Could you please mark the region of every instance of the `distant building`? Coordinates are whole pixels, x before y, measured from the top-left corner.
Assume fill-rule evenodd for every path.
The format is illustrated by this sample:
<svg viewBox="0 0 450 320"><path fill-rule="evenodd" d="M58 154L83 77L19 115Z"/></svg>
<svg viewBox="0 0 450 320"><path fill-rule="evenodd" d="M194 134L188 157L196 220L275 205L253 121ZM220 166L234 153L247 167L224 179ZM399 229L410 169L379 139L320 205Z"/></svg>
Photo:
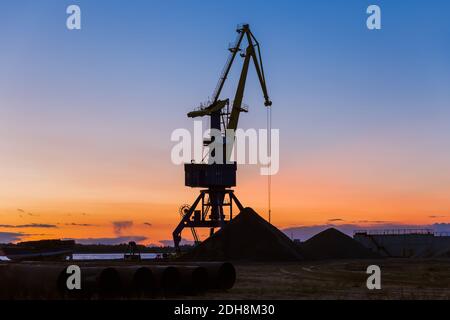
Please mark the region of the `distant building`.
<svg viewBox="0 0 450 320"><path fill-rule="evenodd" d="M354 232L353 238L366 247L379 254L386 257L424 258L441 257L449 257L450 253L450 234L442 233L435 233L429 229L396 229L394 230L359 230Z"/></svg>

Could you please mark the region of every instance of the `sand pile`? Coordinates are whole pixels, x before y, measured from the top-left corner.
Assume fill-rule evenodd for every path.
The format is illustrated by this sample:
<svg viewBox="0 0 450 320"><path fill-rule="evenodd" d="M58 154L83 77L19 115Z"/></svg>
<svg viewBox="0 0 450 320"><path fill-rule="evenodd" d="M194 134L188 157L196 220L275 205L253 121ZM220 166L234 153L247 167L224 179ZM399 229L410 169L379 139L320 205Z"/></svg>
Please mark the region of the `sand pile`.
<svg viewBox="0 0 450 320"><path fill-rule="evenodd" d="M258 261L294 261L302 259L297 246L282 232L262 218L252 208L246 208L225 227L193 249L181 257L182 260L205 260Z"/></svg>
<svg viewBox="0 0 450 320"><path fill-rule="evenodd" d="M333 228L330 228L316 235L300 245L300 253L307 259L315 260L336 259L356 259L379 258L379 255L366 248L355 240L341 232Z"/></svg>

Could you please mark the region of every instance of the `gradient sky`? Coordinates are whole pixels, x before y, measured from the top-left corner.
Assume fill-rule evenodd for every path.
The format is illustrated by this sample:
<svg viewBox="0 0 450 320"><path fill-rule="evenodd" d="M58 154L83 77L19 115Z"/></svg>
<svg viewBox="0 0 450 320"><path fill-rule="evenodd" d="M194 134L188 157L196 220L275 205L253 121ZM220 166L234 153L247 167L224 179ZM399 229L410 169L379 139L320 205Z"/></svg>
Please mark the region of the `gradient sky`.
<svg viewBox="0 0 450 320"><path fill-rule="evenodd" d="M5 239L72 238L83 239L102 238L104 242L118 238L134 237L146 244L168 239L179 218L177 210L180 205L194 201L198 191L184 187L184 170L170 162L170 133L177 128L192 128L192 122L185 115L212 93L228 53L227 46L235 37L237 23L248 22L261 44L269 93L273 102L273 127L281 130L281 170L273 179L273 223L281 228L323 225L336 222L360 226L425 225L450 222L450 3L442 1L321 0L309 1L121 1L115 0L75 1L51 0L5 1L0 6L0 235ZM267 216L266 178L259 175L259 167L240 166L236 193L244 204ZM241 117L240 127L265 128L266 115L258 82L253 68L249 76L245 99L251 111ZM379 4L382 10L382 31L369 31L366 27L366 9L369 4ZM66 30L66 6L79 4L82 11L82 31ZM230 97L236 82L238 68L233 71L223 97Z"/></svg>

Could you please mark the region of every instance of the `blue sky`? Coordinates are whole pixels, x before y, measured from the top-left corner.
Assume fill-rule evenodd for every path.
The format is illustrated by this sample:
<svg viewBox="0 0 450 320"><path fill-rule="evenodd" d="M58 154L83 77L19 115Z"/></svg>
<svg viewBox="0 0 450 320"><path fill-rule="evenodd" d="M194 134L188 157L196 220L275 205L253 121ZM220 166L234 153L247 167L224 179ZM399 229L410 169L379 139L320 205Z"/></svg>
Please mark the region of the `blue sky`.
<svg viewBox="0 0 450 320"><path fill-rule="evenodd" d="M14 102L25 87L28 98L43 101L43 105L14 108L13 117L23 111L57 120L75 116L97 118L107 116L109 120L120 120L124 116L137 125L145 125L135 119L153 119L152 125L164 124L165 128L187 123L186 119L179 117L180 111L187 111L212 92L225 58L224 46L234 39L233 28L240 22L249 22L263 46L264 60L274 107L275 123L286 125L284 129L294 135L316 133L306 139L315 145L325 138L316 132L333 132L326 139L329 143L342 138L351 139L356 134L382 130L419 131L440 129L440 121L448 115L447 104L449 96L448 84L450 79L450 25L448 17L450 5L440 1L377 1L382 8L383 30L370 32L365 26L367 1L282 1L261 3L254 1L229 1L222 3L211 1L108 1L45 1L12 1L2 4L0 36L3 40L0 83L4 94ZM73 3L79 4L82 10L83 30L71 33L65 27L65 7ZM249 81L247 102L256 109L261 101L256 81ZM256 117L262 124L264 112L254 112L251 119L243 118L243 125L253 125ZM162 111L157 120L153 115L154 107ZM88 134L97 125L87 122ZM431 137L440 133L429 132ZM97 107L92 108L93 99Z"/></svg>

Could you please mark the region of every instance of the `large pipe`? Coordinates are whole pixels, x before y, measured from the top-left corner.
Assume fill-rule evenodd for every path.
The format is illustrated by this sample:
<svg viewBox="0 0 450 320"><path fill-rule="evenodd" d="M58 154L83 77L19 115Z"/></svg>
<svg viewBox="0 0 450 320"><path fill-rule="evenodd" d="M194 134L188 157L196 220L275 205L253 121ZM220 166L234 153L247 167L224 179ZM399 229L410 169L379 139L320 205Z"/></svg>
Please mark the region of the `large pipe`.
<svg viewBox="0 0 450 320"><path fill-rule="evenodd" d="M156 281L154 276L152 272L149 268L145 267L141 267L136 270L136 271L133 278L133 286L134 290L138 293L146 294L153 293L156 291Z"/></svg>
<svg viewBox="0 0 450 320"><path fill-rule="evenodd" d="M234 286L236 279L236 272L233 264L226 262L200 262L194 264L203 267L207 270L209 277L209 288L214 289L225 290L229 290Z"/></svg>
<svg viewBox="0 0 450 320"><path fill-rule="evenodd" d="M162 265L149 265L148 267L151 271L155 278L158 289L160 289L162 293L167 294L174 294L180 290L180 273L178 269L174 266Z"/></svg>
<svg viewBox="0 0 450 320"><path fill-rule="evenodd" d="M203 267L199 266L185 266L177 265L176 267L180 273L181 279L181 288L184 293L191 294L195 294L206 291L209 286L209 277L207 269Z"/></svg>
<svg viewBox="0 0 450 320"><path fill-rule="evenodd" d="M14 289L16 288L12 279L12 274L11 269L9 265L5 263L0 265L0 299L4 300L9 299L13 299L15 294Z"/></svg>
<svg viewBox="0 0 450 320"><path fill-rule="evenodd" d="M71 298L91 298L93 294L98 294L100 298L105 297L111 297L122 292L122 283L119 274L115 268L106 267L81 267L81 290L69 290L67 286L67 279L72 275L67 273L67 265L33 264L24 263L22 264L8 264L6 268L1 268L1 276L5 281L2 286L7 295L19 299L50 299Z"/></svg>
<svg viewBox="0 0 450 320"><path fill-rule="evenodd" d="M123 284L121 279L119 273L116 268L110 267L81 267L81 292L86 295L90 298L93 294L97 294L101 298L106 298L113 297L121 293L123 288ZM73 290L68 293L70 294Z"/></svg>
<svg viewBox="0 0 450 320"><path fill-rule="evenodd" d="M236 271L232 263L226 262L198 262L178 261L176 262L167 262L172 265L177 266L189 265L190 266L196 266L205 268L208 274L208 278L209 288L212 289L227 290L232 288L236 280ZM160 263L160 265L164 265L164 263Z"/></svg>
<svg viewBox="0 0 450 320"><path fill-rule="evenodd" d="M116 269L119 274L125 294L133 296L135 295L140 296L146 296L155 293L157 287L155 278L152 271L148 267L136 266L126 266L124 267L117 267Z"/></svg>
<svg viewBox="0 0 450 320"><path fill-rule="evenodd" d="M11 299L58 299L63 298L76 299L107 298L119 296L144 296L153 295L159 292L166 295L181 293L187 294L203 292L207 289L215 289L226 290L232 288L236 279L236 273L232 264L220 262L190 262L188 266L186 263L175 262L170 265L158 264L144 265L134 265L94 266L87 264L81 267L81 290L68 290L67 285L67 279L72 275L67 273L68 263L62 263L57 265L41 263L10 263L0 264L0 298Z"/></svg>
<svg viewBox="0 0 450 320"><path fill-rule="evenodd" d="M56 299L61 298L59 287L58 288L60 274L66 270L64 265L57 266L51 265L21 264L8 264L6 268L2 268L2 277L4 281L2 285L7 296L12 299Z"/></svg>

